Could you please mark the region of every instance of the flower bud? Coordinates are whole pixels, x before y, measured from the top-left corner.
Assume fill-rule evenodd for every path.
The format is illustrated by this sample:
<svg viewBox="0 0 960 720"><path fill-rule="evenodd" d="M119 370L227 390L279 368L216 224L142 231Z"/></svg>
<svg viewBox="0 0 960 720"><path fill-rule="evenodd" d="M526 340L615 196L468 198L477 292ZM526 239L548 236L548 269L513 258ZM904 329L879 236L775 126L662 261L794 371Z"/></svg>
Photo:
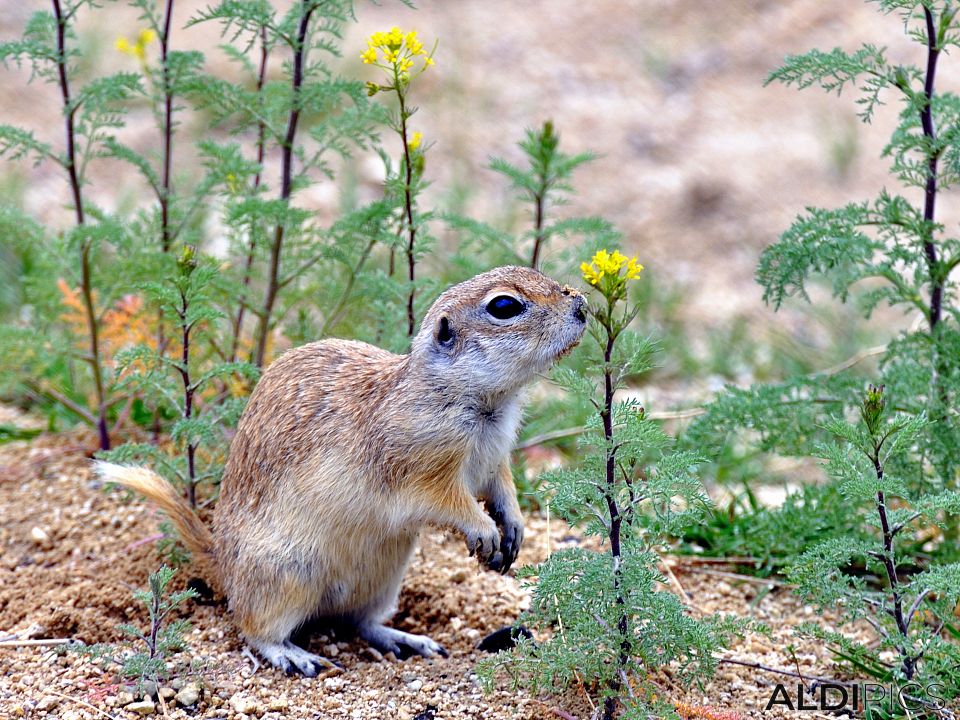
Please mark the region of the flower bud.
<svg viewBox="0 0 960 720"><path fill-rule="evenodd" d="M177 266L182 276L189 276L197 266L196 255L196 250L195 246L188 245L184 245L177 260Z"/></svg>

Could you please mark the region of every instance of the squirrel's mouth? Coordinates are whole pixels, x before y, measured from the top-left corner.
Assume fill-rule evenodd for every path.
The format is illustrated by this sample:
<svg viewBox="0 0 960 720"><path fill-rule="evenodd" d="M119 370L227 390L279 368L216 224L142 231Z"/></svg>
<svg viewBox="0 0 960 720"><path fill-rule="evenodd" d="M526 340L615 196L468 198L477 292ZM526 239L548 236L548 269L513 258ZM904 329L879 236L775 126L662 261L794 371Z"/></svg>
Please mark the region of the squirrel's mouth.
<svg viewBox="0 0 960 720"><path fill-rule="evenodd" d="M555 361L561 359L571 353L576 346L579 345L584 333L583 328L576 334L575 338L564 347L559 350L555 356Z"/></svg>

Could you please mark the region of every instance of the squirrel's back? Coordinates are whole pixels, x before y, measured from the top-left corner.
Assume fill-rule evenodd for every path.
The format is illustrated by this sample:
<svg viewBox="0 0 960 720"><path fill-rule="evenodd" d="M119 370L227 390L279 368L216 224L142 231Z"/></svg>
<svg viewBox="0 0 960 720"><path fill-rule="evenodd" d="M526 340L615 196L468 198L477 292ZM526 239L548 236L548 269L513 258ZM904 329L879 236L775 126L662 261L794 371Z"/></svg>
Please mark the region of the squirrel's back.
<svg viewBox="0 0 960 720"><path fill-rule="evenodd" d="M255 506L289 468L305 461L320 447L335 445L367 425L368 419L379 412L386 394L399 376L404 357L362 342L334 339L329 339L304 345L287 351L268 367L251 396L232 442L222 482L217 512L218 526L238 502L249 509Z"/></svg>

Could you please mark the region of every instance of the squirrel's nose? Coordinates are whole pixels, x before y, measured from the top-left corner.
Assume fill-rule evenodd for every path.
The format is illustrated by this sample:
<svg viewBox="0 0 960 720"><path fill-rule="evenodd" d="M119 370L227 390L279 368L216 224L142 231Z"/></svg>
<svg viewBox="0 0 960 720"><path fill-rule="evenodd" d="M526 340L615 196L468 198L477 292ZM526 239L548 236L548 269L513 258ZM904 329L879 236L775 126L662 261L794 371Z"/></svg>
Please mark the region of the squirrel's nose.
<svg viewBox="0 0 960 720"><path fill-rule="evenodd" d="M579 322L586 323L586 314L585 312L587 303L583 297L578 295L574 300L573 309L573 317Z"/></svg>

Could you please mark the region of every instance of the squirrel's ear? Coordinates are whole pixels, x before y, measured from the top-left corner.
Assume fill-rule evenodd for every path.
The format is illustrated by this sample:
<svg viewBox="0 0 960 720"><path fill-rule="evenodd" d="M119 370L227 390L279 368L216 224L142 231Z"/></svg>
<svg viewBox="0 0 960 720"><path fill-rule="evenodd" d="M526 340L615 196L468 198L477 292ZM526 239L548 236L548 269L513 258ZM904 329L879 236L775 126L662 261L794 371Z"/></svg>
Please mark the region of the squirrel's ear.
<svg viewBox="0 0 960 720"><path fill-rule="evenodd" d="M455 334L447 316L442 316L438 323L436 333L436 341L441 347L448 348L452 346L455 340Z"/></svg>

